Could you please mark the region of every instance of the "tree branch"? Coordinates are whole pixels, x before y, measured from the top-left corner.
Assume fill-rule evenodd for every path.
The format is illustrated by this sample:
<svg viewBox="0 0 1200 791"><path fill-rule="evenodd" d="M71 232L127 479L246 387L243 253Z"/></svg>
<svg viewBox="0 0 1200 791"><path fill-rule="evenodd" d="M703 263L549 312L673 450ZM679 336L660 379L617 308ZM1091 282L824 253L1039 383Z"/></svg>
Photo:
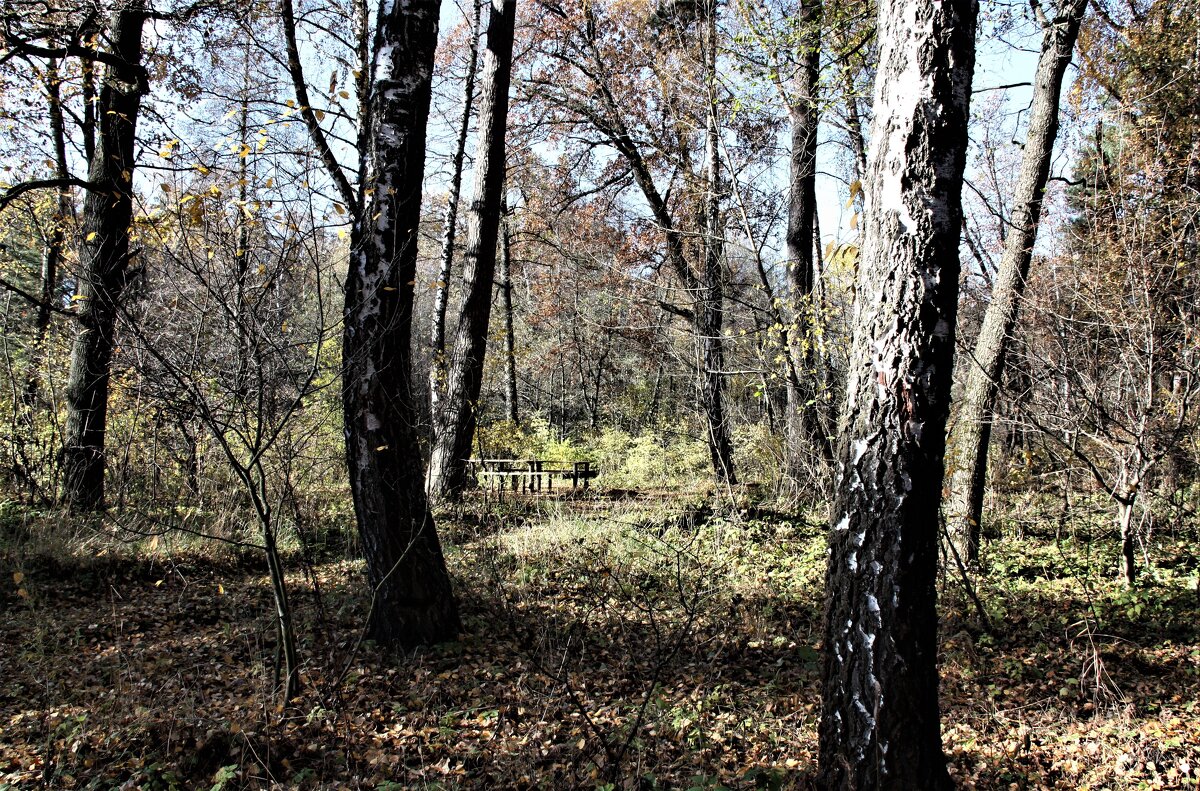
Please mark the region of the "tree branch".
<svg viewBox="0 0 1200 791"><path fill-rule="evenodd" d="M37 308L50 311L61 315L70 316L76 315L74 311L62 308L51 303L46 303L38 296L34 295L0 276L0 287L22 298Z"/></svg>
<svg viewBox="0 0 1200 791"><path fill-rule="evenodd" d="M0 211L4 210L12 201L24 193L39 189L75 187L95 191L102 191L98 186L88 181L72 177L26 181L12 186L0 196Z"/></svg>
<svg viewBox="0 0 1200 791"><path fill-rule="evenodd" d="M4 37L4 43L10 48L7 57L16 54L45 58L56 58L75 57L102 63L108 66L130 72L136 81L139 92L143 95L150 93L148 69L139 64L132 64L111 53L83 46L77 43L71 43L61 47L46 47L17 38L8 32Z"/></svg>
<svg viewBox="0 0 1200 791"><path fill-rule="evenodd" d="M325 167L334 183L343 202L355 217L361 212L357 196L343 169L333 153L311 103L298 50L293 0L281 0L281 13L287 53L287 69L292 82L300 112L312 140Z"/></svg>

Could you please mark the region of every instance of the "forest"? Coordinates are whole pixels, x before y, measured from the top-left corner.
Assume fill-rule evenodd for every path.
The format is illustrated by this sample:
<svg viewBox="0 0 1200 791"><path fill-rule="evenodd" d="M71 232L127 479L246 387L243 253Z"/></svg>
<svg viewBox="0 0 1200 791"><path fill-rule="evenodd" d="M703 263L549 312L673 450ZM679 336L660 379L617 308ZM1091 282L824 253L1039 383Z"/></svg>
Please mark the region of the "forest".
<svg viewBox="0 0 1200 791"><path fill-rule="evenodd" d="M0 789L826 789L1187 789L1200 785L1200 1L1181 0L0 0Z"/></svg>

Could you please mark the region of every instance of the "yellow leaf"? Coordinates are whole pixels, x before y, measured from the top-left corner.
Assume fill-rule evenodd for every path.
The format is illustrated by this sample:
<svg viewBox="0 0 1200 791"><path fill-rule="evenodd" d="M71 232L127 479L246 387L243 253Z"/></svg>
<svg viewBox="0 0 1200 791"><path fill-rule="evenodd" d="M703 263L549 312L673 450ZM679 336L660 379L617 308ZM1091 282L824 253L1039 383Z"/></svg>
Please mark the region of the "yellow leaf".
<svg viewBox="0 0 1200 791"><path fill-rule="evenodd" d="M225 595L225 590L222 584L218 584L218 594L221 595Z"/></svg>
<svg viewBox="0 0 1200 791"><path fill-rule="evenodd" d="M86 236L86 241L89 242L93 241L97 236L97 232L93 231Z"/></svg>
<svg viewBox="0 0 1200 791"><path fill-rule="evenodd" d="M155 586L156 587L160 587L164 584L164 580L159 579L161 580L156 581Z"/></svg>
<svg viewBox="0 0 1200 791"><path fill-rule="evenodd" d="M15 584L19 584L23 581L25 576L23 572L17 571L12 574L12 578Z"/></svg>
<svg viewBox="0 0 1200 791"><path fill-rule="evenodd" d="M325 113L322 110L316 109L314 113L318 121L323 121L325 117Z"/></svg>
<svg viewBox="0 0 1200 791"><path fill-rule="evenodd" d="M347 234L345 229L340 229L336 232L339 239L346 239Z"/></svg>
<svg viewBox="0 0 1200 791"><path fill-rule="evenodd" d="M345 215L345 208L342 204L334 202L334 208L335 212L339 215Z"/></svg>
<svg viewBox="0 0 1200 791"><path fill-rule="evenodd" d="M18 591L18 595L20 598L27 599L29 596L28 591L24 588L20 588Z"/></svg>
<svg viewBox="0 0 1200 791"><path fill-rule="evenodd" d="M856 212L852 217L850 221L850 227L853 231L853 229L857 229L859 220L859 216Z"/></svg>
<svg viewBox="0 0 1200 791"><path fill-rule="evenodd" d="M376 451L382 451L387 450L390 446L386 444L384 444L376 447Z"/></svg>

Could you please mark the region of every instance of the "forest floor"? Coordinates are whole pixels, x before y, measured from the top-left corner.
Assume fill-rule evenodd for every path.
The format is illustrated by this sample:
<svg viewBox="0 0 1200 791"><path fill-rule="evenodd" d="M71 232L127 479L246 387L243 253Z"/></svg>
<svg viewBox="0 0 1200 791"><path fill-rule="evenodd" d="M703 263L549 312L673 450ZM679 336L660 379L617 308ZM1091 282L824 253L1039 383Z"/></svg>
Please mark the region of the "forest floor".
<svg viewBox="0 0 1200 791"><path fill-rule="evenodd" d="M178 547L166 537L129 544L129 537L104 526L84 535L72 560L55 560L6 520L0 571L0 788L398 788L691 789L806 788L815 769L824 530L819 517L733 507L727 515L636 499L625 501L546 501L485 512L471 507L440 519L465 624L462 640L403 656L358 641L367 606L361 564L327 547L309 570L296 552L290 581L301 633L303 695L285 705L273 698L271 599L264 562L256 555ZM1197 593L1196 537L1160 529L1151 544L1141 586L1129 593L1115 582L1115 541L1095 515L1063 520L1027 510L988 545L978 592L991 626L988 630L954 574L942 581L941 674L944 742L953 775L961 788L1195 788L1200 770L1200 600Z"/></svg>

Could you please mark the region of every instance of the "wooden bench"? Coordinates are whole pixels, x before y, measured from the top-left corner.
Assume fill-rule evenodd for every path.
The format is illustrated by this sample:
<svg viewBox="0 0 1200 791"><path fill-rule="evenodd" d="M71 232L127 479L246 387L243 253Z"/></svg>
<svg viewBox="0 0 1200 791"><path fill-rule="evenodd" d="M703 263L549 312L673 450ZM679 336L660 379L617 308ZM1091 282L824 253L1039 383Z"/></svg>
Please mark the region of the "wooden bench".
<svg viewBox="0 0 1200 791"><path fill-rule="evenodd" d="M587 489L591 479L597 477L599 470L592 466L592 461L573 461L530 459L475 459L467 459L468 474L485 485L489 489L496 489L502 492L506 487L515 492L537 493L543 491L551 492L556 478L562 481L570 481L572 489Z"/></svg>

